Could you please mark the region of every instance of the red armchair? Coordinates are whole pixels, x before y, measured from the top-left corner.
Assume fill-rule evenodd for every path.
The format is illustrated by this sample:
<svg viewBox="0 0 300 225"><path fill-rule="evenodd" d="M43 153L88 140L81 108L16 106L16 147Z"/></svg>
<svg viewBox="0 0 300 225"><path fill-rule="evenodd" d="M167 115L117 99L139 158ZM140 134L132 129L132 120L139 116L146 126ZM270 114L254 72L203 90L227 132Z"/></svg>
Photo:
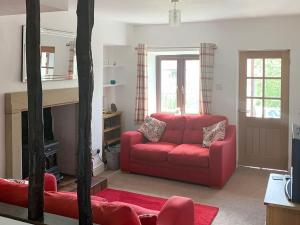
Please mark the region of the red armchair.
<svg viewBox="0 0 300 225"><path fill-rule="evenodd" d="M210 148L206 148L202 147L203 133L203 127L207 127L216 123L227 119L226 117L214 115L189 115L181 116L158 113L151 116L167 123L167 125L161 140L157 143L147 142L141 133L137 131L123 132L121 139L121 169L124 171L149 175L162 177L191 182L205 185L213 187L223 187L235 170L236 166L236 131L235 126L227 124L226 131L226 138L222 141L218 141L213 143Z"/></svg>

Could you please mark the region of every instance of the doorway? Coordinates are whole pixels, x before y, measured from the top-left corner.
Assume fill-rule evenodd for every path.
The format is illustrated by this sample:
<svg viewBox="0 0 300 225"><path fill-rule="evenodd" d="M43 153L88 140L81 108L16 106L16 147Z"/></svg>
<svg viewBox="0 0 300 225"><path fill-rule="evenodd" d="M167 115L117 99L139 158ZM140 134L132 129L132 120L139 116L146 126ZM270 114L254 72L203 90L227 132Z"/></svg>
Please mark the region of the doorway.
<svg viewBox="0 0 300 225"><path fill-rule="evenodd" d="M288 170L288 139L289 117L289 80L290 52L288 49L283 51L244 51L240 52L239 85L239 161L240 165L283 170Z"/></svg>

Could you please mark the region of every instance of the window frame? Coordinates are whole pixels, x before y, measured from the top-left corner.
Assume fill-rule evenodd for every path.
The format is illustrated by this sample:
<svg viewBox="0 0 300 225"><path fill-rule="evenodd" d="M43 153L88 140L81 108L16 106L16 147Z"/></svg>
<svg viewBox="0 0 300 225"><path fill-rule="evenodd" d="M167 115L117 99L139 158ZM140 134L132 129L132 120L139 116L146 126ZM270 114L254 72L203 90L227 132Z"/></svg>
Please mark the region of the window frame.
<svg viewBox="0 0 300 225"><path fill-rule="evenodd" d="M181 55L157 55L156 58L156 110L157 112L161 112L161 64L162 61L172 61L176 60L177 62L177 108L181 108L180 109L181 114L186 114L185 109L185 89L186 67L186 61L189 60L199 60L200 62L200 56L197 54L183 54ZM164 113L175 113L173 112L163 112ZM199 107L199 112L196 114L200 113L200 104Z"/></svg>
<svg viewBox="0 0 300 225"><path fill-rule="evenodd" d="M54 64L53 66L49 66L50 62L50 54L54 54L54 58L55 56L55 47L51 46L41 46L41 56L42 58L42 54L45 53L46 55L46 64L45 66L41 65L41 69L46 69L46 74L44 75L49 76L48 73L49 73L49 69L53 69L54 71ZM55 62L54 63L55 65Z"/></svg>

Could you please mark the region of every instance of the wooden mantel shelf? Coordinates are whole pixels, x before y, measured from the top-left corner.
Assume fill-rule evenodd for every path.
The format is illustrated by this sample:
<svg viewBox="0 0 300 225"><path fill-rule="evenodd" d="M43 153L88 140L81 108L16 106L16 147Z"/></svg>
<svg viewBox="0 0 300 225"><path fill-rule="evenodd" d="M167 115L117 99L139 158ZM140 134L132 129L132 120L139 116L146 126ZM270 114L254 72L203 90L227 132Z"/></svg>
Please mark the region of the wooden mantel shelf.
<svg viewBox="0 0 300 225"><path fill-rule="evenodd" d="M79 101L78 92L78 88L66 88L64 89L56 89L44 90L43 93L43 107L47 107L64 105L78 103ZM6 93L5 96L5 114L12 114L24 111L27 111L28 107L28 105L27 92L16 92L12 93Z"/></svg>

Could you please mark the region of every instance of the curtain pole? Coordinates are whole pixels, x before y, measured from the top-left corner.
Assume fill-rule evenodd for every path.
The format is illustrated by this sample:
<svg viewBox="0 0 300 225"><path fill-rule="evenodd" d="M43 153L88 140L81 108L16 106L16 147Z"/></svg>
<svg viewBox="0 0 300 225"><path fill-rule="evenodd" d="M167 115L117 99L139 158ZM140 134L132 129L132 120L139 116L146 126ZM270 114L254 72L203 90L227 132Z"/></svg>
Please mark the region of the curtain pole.
<svg viewBox="0 0 300 225"><path fill-rule="evenodd" d="M191 46L185 47L181 46L177 47L173 46L174 47L169 47L163 46L165 47L161 46L163 47L156 46L155 48L154 46L152 47L150 46L146 48L149 50L162 50L167 49L171 50L182 49L192 49L197 50L201 47L199 46ZM216 46L212 49L217 49L217 46ZM135 50L138 50L138 47L135 47Z"/></svg>

